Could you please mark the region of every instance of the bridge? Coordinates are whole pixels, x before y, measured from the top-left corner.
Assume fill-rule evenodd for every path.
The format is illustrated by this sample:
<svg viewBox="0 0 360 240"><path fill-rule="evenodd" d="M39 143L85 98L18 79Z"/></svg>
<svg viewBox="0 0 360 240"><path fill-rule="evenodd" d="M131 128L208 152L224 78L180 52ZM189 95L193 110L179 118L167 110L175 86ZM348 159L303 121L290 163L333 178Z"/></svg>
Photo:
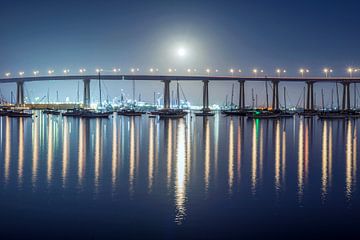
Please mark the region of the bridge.
<svg viewBox="0 0 360 240"><path fill-rule="evenodd" d="M234 81L239 82L240 86L239 91L239 109L245 109L245 82L249 81L252 82L258 81L271 82L273 86L272 91L272 109L277 110L279 109L279 93L278 88L279 82L302 82L306 83L307 89L306 103L305 110L314 110L314 94L313 87L315 83L326 82L339 83L343 85L342 108L344 110L350 110L350 84L360 82L360 77L266 77L251 77L229 76L191 75L137 75L133 74L129 75L119 75L121 74L105 75L100 73L95 75L62 75L54 76L50 75L46 76L21 77L0 79L0 83L16 83L17 87L16 100L16 105L19 106L24 105L24 82L45 81L52 81L56 80L60 81L82 80L84 85L83 92L83 103L84 107L90 107L90 80L111 80L118 81L122 80L153 81L160 81L164 83L164 109L170 109L170 85L171 81L202 81L204 85L203 88L203 110L209 110L209 95L208 90L210 81Z"/></svg>

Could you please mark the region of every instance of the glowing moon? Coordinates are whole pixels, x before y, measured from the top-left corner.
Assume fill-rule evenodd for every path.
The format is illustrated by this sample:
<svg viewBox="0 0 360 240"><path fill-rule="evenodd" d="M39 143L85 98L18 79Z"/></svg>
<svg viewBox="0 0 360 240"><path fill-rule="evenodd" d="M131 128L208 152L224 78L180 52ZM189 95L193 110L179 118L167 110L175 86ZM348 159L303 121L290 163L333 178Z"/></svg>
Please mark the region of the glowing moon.
<svg viewBox="0 0 360 240"><path fill-rule="evenodd" d="M179 48L177 51L178 56L183 57L186 55L186 50L183 48Z"/></svg>

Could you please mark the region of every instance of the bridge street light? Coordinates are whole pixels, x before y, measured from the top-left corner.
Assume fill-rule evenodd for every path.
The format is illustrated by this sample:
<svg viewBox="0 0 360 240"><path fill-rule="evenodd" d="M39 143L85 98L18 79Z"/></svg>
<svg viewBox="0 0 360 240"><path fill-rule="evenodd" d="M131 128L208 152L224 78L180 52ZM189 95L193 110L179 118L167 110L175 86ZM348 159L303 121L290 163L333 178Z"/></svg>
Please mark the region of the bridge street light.
<svg viewBox="0 0 360 240"><path fill-rule="evenodd" d="M324 68L323 71L325 74L325 75L326 78L331 76L329 75L334 71L332 69L328 68Z"/></svg>
<svg viewBox="0 0 360 240"><path fill-rule="evenodd" d="M258 70L257 69L253 69L252 71L254 74L256 78L257 76Z"/></svg>
<svg viewBox="0 0 360 240"><path fill-rule="evenodd" d="M347 69L347 71L349 74L350 78L352 78L352 73L353 75L354 69L350 67Z"/></svg>
<svg viewBox="0 0 360 240"><path fill-rule="evenodd" d="M34 71L33 70L33 75L36 76L40 73L39 72L38 70Z"/></svg>
<svg viewBox="0 0 360 240"><path fill-rule="evenodd" d="M234 69L231 69L229 70L232 76L234 76Z"/></svg>
<svg viewBox="0 0 360 240"><path fill-rule="evenodd" d="M7 77L10 77L11 73L9 72L5 73L6 78Z"/></svg>
<svg viewBox="0 0 360 240"><path fill-rule="evenodd" d="M22 71L18 73L20 74L18 75L23 76L24 74L24 72Z"/></svg>

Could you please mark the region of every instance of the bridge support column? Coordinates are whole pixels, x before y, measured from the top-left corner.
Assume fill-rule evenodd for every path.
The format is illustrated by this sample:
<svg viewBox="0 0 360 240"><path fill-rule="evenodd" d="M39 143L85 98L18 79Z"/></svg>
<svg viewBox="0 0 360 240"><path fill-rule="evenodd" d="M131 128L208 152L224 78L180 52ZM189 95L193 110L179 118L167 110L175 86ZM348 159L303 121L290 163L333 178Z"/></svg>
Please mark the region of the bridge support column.
<svg viewBox="0 0 360 240"><path fill-rule="evenodd" d="M314 82L310 81L305 83L307 84L307 94L306 109L304 110L313 111L314 109L314 95L313 88Z"/></svg>
<svg viewBox="0 0 360 240"><path fill-rule="evenodd" d="M346 82L344 82L343 85L343 97L342 106L342 110L350 110L350 83Z"/></svg>
<svg viewBox="0 0 360 240"><path fill-rule="evenodd" d="M84 79L83 82L84 86L83 103L84 108L89 108L90 106L90 79Z"/></svg>
<svg viewBox="0 0 360 240"><path fill-rule="evenodd" d="M19 81L15 84L17 84L17 93L16 102L16 106L20 106L24 104L24 83L23 81Z"/></svg>
<svg viewBox="0 0 360 240"><path fill-rule="evenodd" d="M239 80L240 87L239 90L239 103L238 110L244 110L245 108L245 81L243 80Z"/></svg>
<svg viewBox="0 0 360 240"><path fill-rule="evenodd" d="M163 80L164 84L164 104L163 109L167 110L170 109L170 82L172 81L168 80Z"/></svg>
<svg viewBox="0 0 360 240"><path fill-rule="evenodd" d="M209 104L209 93L208 88L209 80L203 80L203 106L203 110L204 112L208 112L210 111Z"/></svg>
<svg viewBox="0 0 360 240"><path fill-rule="evenodd" d="M273 111L275 111L279 110L279 94L278 87L279 81L275 81L271 82L273 83L273 96L272 107Z"/></svg>

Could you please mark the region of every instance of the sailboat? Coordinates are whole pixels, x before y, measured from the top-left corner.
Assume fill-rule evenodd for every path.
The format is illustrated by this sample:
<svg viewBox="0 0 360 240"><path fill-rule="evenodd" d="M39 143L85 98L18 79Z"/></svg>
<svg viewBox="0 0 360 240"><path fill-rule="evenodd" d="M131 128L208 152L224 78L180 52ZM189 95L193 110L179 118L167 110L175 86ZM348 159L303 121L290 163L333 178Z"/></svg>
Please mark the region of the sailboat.
<svg viewBox="0 0 360 240"><path fill-rule="evenodd" d="M173 118L182 118L186 116L187 114L187 112L180 108L180 98L179 91L180 87L178 81L177 84L177 101L178 101L177 105L177 109L164 109L152 112L151 113L152 115L156 115L159 116L160 119Z"/></svg>
<svg viewBox="0 0 360 240"><path fill-rule="evenodd" d="M280 117L283 118L290 118L294 116L294 112L291 112L287 110L286 92L286 87L284 87L284 110L280 112Z"/></svg>
<svg viewBox="0 0 360 240"><path fill-rule="evenodd" d="M125 108L118 111L117 112L118 115L129 116L141 116L145 113L143 111L139 111L135 109L136 104L135 103L135 80L132 80L132 91L133 93L132 104L131 108Z"/></svg>
<svg viewBox="0 0 360 240"><path fill-rule="evenodd" d="M108 118L112 113L113 112L103 111L102 110L102 98L101 85L101 81L100 70L98 74L99 85L100 107L100 111L86 110L84 110L82 111L80 116L84 118Z"/></svg>

